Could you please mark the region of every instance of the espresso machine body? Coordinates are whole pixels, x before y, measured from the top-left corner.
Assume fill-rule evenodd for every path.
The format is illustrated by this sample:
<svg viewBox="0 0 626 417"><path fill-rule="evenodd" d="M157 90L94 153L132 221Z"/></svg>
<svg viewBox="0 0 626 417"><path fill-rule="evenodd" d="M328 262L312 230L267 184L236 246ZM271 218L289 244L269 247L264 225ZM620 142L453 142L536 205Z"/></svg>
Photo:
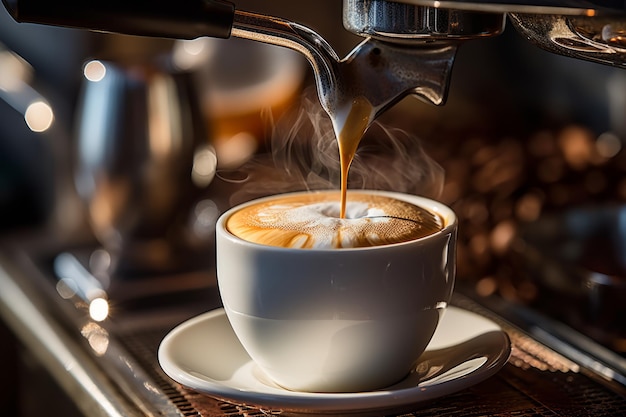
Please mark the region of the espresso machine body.
<svg viewBox="0 0 626 417"><path fill-rule="evenodd" d="M314 69L320 102L331 118L346 97L361 95L369 99L375 110L372 120L407 95L412 94L438 106L446 101L450 73L458 46L468 40L499 35L504 29L507 16L525 38L555 53L615 66L623 66L626 59L624 54L625 10L623 2L568 1L484 2L414 0L343 0L343 22L347 30L366 39L343 59L320 35L303 25L274 17L236 10L235 4L225 1L191 1L172 7L171 2L161 1L142 2L102 1L79 4L71 2L56 2L52 5L44 0L4 0L5 5L16 21L83 28L101 31L160 37L191 39L201 36L238 37L287 47L303 53Z"/></svg>

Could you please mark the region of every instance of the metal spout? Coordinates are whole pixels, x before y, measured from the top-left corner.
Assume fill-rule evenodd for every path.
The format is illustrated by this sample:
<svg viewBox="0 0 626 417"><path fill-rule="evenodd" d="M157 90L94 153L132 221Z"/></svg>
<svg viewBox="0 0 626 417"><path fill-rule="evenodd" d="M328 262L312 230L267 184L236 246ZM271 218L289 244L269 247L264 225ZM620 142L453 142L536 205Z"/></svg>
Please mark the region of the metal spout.
<svg viewBox="0 0 626 417"><path fill-rule="evenodd" d="M367 14L376 17L384 33L407 33L407 29L401 25L397 30L391 23L387 23L390 15L389 10L397 11L402 9L405 17L413 8L417 10L433 8L432 15L426 21L431 22L440 10L446 10L450 16L460 13L467 18L463 26L472 26L472 21L480 21L476 13L493 14L499 13L508 15L514 28L534 44L552 53L626 69L626 3L621 1L581 0L529 0L517 1L495 0L344 0L344 4L354 3L355 15L364 14L358 10L368 10ZM423 26L408 19L410 28ZM461 13L471 13L467 17ZM381 14L381 9L388 12ZM419 34L420 30L412 29Z"/></svg>
<svg viewBox="0 0 626 417"><path fill-rule="evenodd" d="M372 121L383 112L408 94L414 94L426 101L439 106L445 102L449 85L450 74L457 48L457 42L451 40L432 42L394 43L368 38L360 44L344 59L340 59L331 46L319 35L307 27L281 19L256 14L236 11L232 32L232 36L259 41L290 48L301 53L308 59L314 70L319 100L323 108L332 118L345 102L357 97L365 97L373 107Z"/></svg>
<svg viewBox="0 0 626 417"><path fill-rule="evenodd" d="M88 29L136 35L191 39L201 36L227 37L232 36L291 48L303 54L311 64L315 74L319 98L322 106L333 119L338 107L355 98L367 99L372 108L371 121L382 112L408 94L415 94L425 100L438 105L444 103L458 40L499 33L503 25L501 16L485 15L478 26L473 25L476 19L465 19L466 15L383 0L345 0L345 7L358 26L369 26L373 17L382 17L374 22L382 22L383 26L376 25L376 33L358 30L367 39L355 48L345 59L341 59L323 38L307 27L278 18L235 10L234 5L227 0L190 0L174 8L168 0L100 0L75 4L68 0L2 0L9 13L18 21ZM419 17L418 33L413 32L411 13L418 13L413 17ZM401 21L408 24L399 31ZM386 27L394 30L386 35Z"/></svg>
<svg viewBox="0 0 626 417"><path fill-rule="evenodd" d="M624 41L626 18L617 19L610 17L589 17L554 15L522 14L510 14L510 18L514 27L530 41L536 45L550 52L574 58L626 69L626 45Z"/></svg>
<svg viewBox="0 0 626 417"><path fill-rule="evenodd" d="M408 94L413 94L425 101L437 105L444 104L447 96L450 76L458 44L452 41L405 45L385 42L370 38L360 44L343 60L337 63L335 70L338 75L334 88L325 87L323 91L326 101L337 102L343 97L357 97L362 96L368 99L377 116Z"/></svg>

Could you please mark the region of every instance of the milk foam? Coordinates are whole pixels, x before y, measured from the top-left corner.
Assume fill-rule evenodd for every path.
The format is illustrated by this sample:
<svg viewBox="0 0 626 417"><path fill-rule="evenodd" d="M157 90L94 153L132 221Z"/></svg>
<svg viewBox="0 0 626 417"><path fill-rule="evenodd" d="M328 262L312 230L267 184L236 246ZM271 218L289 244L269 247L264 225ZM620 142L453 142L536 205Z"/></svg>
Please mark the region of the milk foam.
<svg viewBox="0 0 626 417"><path fill-rule="evenodd" d="M227 227L230 232L245 240L266 245L295 248L350 248L383 245L413 240L433 233L442 228L442 221L440 217L422 208L404 201L376 195L355 193L350 195L347 202L345 219L340 218L340 206L339 193L328 192L282 197L246 207L233 214L227 221Z"/></svg>

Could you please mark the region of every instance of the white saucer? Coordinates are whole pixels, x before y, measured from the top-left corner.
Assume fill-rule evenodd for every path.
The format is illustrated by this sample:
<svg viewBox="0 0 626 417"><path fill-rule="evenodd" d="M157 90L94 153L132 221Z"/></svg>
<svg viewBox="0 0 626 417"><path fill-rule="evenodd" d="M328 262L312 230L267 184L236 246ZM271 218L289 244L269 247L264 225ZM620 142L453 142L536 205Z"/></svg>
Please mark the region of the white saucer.
<svg viewBox="0 0 626 417"><path fill-rule="evenodd" d="M226 402L294 414L326 413L333 414L379 414L404 409L411 405L455 392L480 382L496 373L506 362L510 354L510 344L508 336L493 322L479 315L454 307L449 307L425 353L420 357L415 368L404 380L384 389L367 392L345 393L312 393L288 391L274 384L256 367L239 342L222 308L198 316L183 323L171 331L162 341L158 354L160 365L167 375L184 386Z"/></svg>

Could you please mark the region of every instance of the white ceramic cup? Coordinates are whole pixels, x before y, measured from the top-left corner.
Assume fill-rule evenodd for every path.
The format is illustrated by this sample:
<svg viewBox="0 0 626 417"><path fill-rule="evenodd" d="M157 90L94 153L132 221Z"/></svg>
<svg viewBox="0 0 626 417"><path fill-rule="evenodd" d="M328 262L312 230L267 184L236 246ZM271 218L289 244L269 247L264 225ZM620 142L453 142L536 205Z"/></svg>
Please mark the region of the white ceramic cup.
<svg viewBox="0 0 626 417"><path fill-rule="evenodd" d="M381 388L394 383L406 376L429 342L450 299L454 287L457 219L453 211L442 203L416 196L386 191L359 191L404 200L439 214L443 220L443 229L429 236L403 243L363 248L321 249L294 249L269 246L248 242L231 234L226 228L227 218L242 207L279 196L252 201L230 209L219 218L216 228L217 266L218 285L227 316L240 342L258 367L277 384L290 390L313 392L355 392Z"/></svg>

